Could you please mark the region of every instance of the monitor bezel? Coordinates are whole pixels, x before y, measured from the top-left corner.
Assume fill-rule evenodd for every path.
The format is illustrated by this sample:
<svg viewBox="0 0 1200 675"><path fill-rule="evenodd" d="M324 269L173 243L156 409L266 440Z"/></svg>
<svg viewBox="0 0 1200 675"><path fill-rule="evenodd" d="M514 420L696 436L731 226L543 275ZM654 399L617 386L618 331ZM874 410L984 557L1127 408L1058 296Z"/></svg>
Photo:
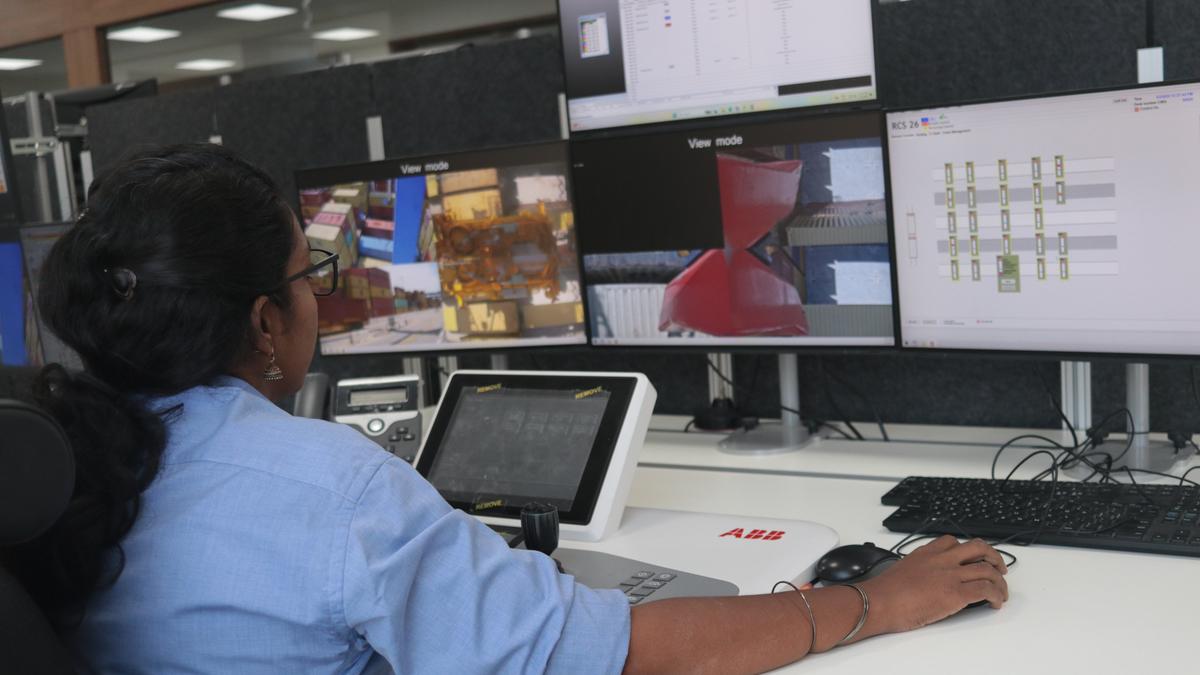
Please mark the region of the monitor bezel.
<svg viewBox="0 0 1200 675"><path fill-rule="evenodd" d="M700 129L724 128L749 124L773 124L856 115L877 115L881 142L887 231L887 247L891 280L892 303L891 308L893 333L890 344L868 345L824 344L784 344L762 345L730 344L696 344L684 341L679 344L596 344L592 328L592 309L584 265L584 248L581 243L577 248L582 286L584 290L584 316L589 349L657 353L667 350L685 353L739 353L754 354L787 353L807 354L816 356L842 354L878 354L896 350L899 342L897 330L899 318L896 281L896 248L894 242L888 149L886 142L886 115L881 108L873 106L869 108L844 108L834 111L817 111L803 108L805 114L783 116L763 114L759 115L721 118L719 123L710 123L704 126L680 125L658 129L656 134L679 133L695 128ZM571 139L570 147L572 154L571 166L574 171L576 142L601 142L628 137L606 136L590 136ZM582 240L577 217L577 242Z"/></svg>
<svg viewBox="0 0 1200 675"><path fill-rule="evenodd" d="M900 288L895 266L893 266L893 295L895 314L895 350L906 355L954 355L1068 361L1115 361L1139 363L1158 362L1174 363L1200 360L1200 351L1194 354L1143 352L1108 352L1024 349L1011 349L937 346L933 347L905 346L902 333ZM1200 85L1200 78L1185 78L1148 83L1125 84L1091 88L976 98L963 101L892 107L883 106L885 173L888 178L889 223L891 228L889 239L893 244L892 257L896 261L899 252L891 201L892 194L890 178L890 139L888 123L888 115L1002 103L1019 102L1130 91L1136 91L1175 86Z"/></svg>
<svg viewBox="0 0 1200 675"><path fill-rule="evenodd" d="M564 162L568 196L574 209L575 200L569 143L564 138L523 143L496 145L475 149L462 149L439 153L430 153L345 164L298 168L293 171L296 199L304 189L328 187L343 182L366 181L400 177L399 165L403 163L418 163L469 156L506 155L513 152L527 151L533 154L555 148ZM388 355L404 357L459 356L518 353L532 349L559 352L588 347L589 337L586 321L586 288L582 279L582 260L579 253L577 224L574 235L576 246L576 265L580 272L581 301L584 305L585 320L582 340L564 343L539 344L536 338L530 339L531 344L495 345L480 340L479 346L466 347L438 343L407 349L385 349L346 353L324 353L318 336L316 351L322 358L335 358ZM303 228L304 221L298 211L295 215ZM496 166L485 162L481 167ZM431 175L424 173L412 175Z"/></svg>
<svg viewBox="0 0 1200 675"><path fill-rule="evenodd" d="M459 371L452 375L438 404L437 411L414 467L427 481L447 434L463 390L467 388L500 385L507 388L539 389L557 391L585 391L601 385L608 388L611 394L591 449L570 510L559 510L560 524L586 526L592 521L628 414L638 382L635 376L600 373L537 374L504 372L487 373ZM494 517L519 520L523 504L509 504L504 499L514 495L484 495L486 502L472 503L443 496L451 506L472 515ZM504 502L499 507L492 504L497 498Z"/></svg>
<svg viewBox="0 0 1200 675"><path fill-rule="evenodd" d="M879 76L879 0L870 0L872 59L874 71L872 75L875 88L875 98L841 103L827 103L765 111L739 113L675 120L609 126L577 131L571 130L570 99L566 86L567 70L566 52L562 30L562 5L565 0L556 0L555 21L560 33L558 41L561 71L563 75L562 114L565 131L571 140L589 140L606 137L649 134L693 123L709 126L727 123L740 123L768 116L787 118L798 115L834 113L857 110L880 110L882 100Z"/></svg>

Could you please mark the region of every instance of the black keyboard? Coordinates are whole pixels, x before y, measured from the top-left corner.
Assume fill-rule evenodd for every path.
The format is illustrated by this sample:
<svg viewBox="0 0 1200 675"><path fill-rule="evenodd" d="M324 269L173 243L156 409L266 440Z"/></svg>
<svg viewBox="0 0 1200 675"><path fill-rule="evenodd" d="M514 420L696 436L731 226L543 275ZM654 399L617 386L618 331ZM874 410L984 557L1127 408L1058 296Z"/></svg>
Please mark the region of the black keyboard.
<svg viewBox="0 0 1200 675"><path fill-rule="evenodd" d="M890 531L908 533L948 534L1000 540L1200 557L1200 488L1175 484L1128 484L1064 482L923 477L908 477L882 496L882 504L899 508L882 522Z"/></svg>

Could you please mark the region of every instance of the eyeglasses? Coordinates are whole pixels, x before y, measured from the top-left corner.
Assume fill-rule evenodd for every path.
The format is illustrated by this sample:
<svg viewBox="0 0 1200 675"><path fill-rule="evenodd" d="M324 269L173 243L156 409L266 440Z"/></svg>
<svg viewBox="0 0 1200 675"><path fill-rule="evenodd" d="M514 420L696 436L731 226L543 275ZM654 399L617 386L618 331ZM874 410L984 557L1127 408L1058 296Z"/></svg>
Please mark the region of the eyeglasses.
<svg viewBox="0 0 1200 675"><path fill-rule="evenodd" d="M284 288L289 284L301 278L306 278L315 296L329 296L337 290L338 284L338 254L319 249L310 249L310 265L301 271L285 279L274 291Z"/></svg>

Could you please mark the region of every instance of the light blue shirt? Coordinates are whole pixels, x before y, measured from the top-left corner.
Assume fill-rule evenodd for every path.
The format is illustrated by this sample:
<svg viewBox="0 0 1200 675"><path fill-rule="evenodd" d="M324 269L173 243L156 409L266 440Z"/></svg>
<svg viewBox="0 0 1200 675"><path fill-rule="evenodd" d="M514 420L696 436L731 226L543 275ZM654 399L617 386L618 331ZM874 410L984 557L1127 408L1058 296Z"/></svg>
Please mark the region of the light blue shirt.
<svg viewBox="0 0 1200 675"><path fill-rule="evenodd" d="M412 468L344 425L289 416L240 379L225 378L212 387L199 387L154 403L156 408L182 403L182 411L169 425L169 442L160 472L144 495L142 512L123 543L126 567L114 586L95 595L73 643L84 663L99 673L358 673L377 651L399 673L620 672L626 657L630 628L629 606L620 591L594 591L575 583L542 554L509 549L501 537L448 504Z"/></svg>

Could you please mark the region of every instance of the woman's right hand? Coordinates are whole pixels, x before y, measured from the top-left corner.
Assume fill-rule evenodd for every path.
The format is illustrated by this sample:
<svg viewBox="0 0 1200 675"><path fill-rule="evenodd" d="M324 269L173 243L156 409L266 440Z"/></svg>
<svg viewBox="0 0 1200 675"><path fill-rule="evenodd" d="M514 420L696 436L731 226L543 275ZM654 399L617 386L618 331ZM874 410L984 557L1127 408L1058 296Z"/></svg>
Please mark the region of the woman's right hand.
<svg viewBox="0 0 1200 675"><path fill-rule="evenodd" d="M894 564L882 574L861 584L871 601L869 628L871 634L908 631L936 622L956 613L972 603L986 601L994 608L999 608L1009 598L1005 577L1007 567L999 553L991 546L979 539L960 543L955 537L944 535L917 549Z"/></svg>

